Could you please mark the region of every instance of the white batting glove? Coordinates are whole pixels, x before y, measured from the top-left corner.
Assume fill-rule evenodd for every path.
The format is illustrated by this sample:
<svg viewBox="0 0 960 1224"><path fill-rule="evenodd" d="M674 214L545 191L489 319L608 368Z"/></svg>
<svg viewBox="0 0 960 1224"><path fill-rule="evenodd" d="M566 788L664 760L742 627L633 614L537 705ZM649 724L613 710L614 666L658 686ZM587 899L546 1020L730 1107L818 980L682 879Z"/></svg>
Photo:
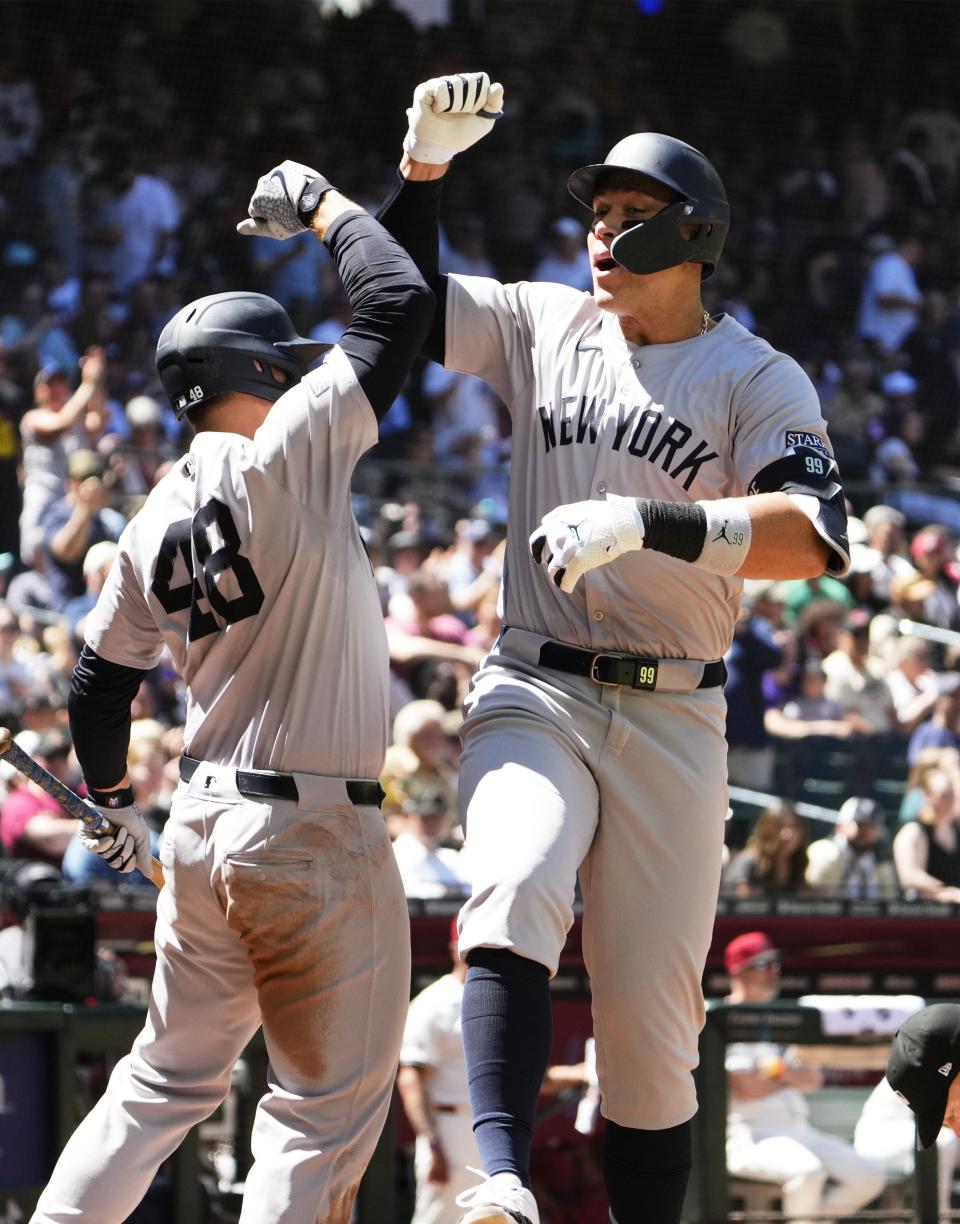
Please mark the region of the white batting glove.
<svg viewBox="0 0 960 1224"><path fill-rule="evenodd" d="M242 236L263 236L282 241L295 236L309 227L309 219L323 193L331 188L331 184L318 172L302 164L286 160L259 179L248 206L249 218L240 222L236 228Z"/></svg>
<svg viewBox="0 0 960 1224"><path fill-rule="evenodd" d="M614 560L625 552L643 548L645 529L634 498L607 493L606 501L584 501L560 506L544 515L539 526L530 536L529 543L532 555L537 564L546 564L547 572L557 587L566 593L572 592L583 573Z"/></svg>
<svg viewBox="0 0 960 1224"><path fill-rule="evenodd" d="M405 151L414 161L439 165L448 163L456 154L464 151L488 133L502 114L503 87L500 83L491 84L487 72L472 72L430 79L416 87L412 105L407 111L409 127L403 145Z"/></svg>
<svg viewBox="0 0 960 1224"><path fill-rule="evenodd" d="M152 864L150 831L136 803L124 807L114 808L90 804L93 813L97 814L88 822L85 818L81 823L79 834L80 841L88 852L100 855L113 869L126 874L138 868L149 878L151 874ZM98 821L107 821L112 831L106 834L97 834Z"/></svg>

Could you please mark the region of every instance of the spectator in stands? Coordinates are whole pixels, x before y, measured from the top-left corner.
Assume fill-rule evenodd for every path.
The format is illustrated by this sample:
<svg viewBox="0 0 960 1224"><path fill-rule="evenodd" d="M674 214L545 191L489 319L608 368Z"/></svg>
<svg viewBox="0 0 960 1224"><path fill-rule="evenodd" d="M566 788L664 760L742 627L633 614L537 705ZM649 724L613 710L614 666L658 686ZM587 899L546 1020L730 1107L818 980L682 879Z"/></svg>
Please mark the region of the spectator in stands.
<svg viewBox="0 0 960 1224"><path fill-rule="evenodd" d="M35 548L41 544L43 535L39 522L46 507L61 494L67 474L67 457L70 452L95 440L103 425L105 410L105 383L106 359L102 349L90 349L82 362L80 386L72 393L68 373L60 367L47 367L40 370L34 380L34 407L25 413L20 423L23 452L23 506L20 522L20 556L27 565L32 563Z"/></svg>
<svg viewBox="0 0 960 1224"><path fill-rule="evenodd" d="M918 480L920 475L919 457L923 447L925 432L925 418L915 409L908 409L901 414L888 416L883 427L884 435L876 446L869 465L868 477L874 484L905 484Z"/></svg>
<svg viewBox="0 0 960 1224"><path fill-rule="evenodd" d="M112 470L117 474L116 489L125 499L145 497L179 452L167 438L164 427L164 411L158 400L149 395L136 395L128 401L123 410L130 428L128 436L116 442L110 451Z"/></svg>
<svg viewBox="0 0 960 1224"><path fill-rule="evenodd" d="M411 574L407 582L406 603L410 610L409 615L391 613L385 620L392 669L415 690L418 686L415 669L421 661L443 659L473 668L479 663L483 653L468 643L466 623L453 613L448 588L441 577L425 567Z"/></svg>
<svg viewBox="0 0 960 1224"><path fill-rule="evenodd" d="M553 222L549 231L549 250L534 268L529 280L560 283L585 292L592 291L592 274L590 258L586 245L586 235L580 222L570 217L561 217Z"/></svg>
<svg viewBox="0 0 960 1224"><path fill-rule="evenodd" d="M960 795L960 752L950 747L944 748L926 748L920 750L914 763L910 765L904 788L897 819L900 825L918 817L924 803L924 786L927 775L935 770L941 770L953 779L956 794Z"/></svg>
<svg viewBox="0 0 960 1224"><path fill-rule="evenodd" d="M492 588L497 588L501 579L505 540L497 541L497 534L490 522L480 517L457 520L454 530L455 543L444 559L440 568L449 590L452 605L459 615L469 618L474 609Z"/></svg>
<svg viewBox="0 0 960 1224"><path fill-rule="evenodd" d="M794 626L799 641L800 659L803 663L811 659L821 660L829 655L837 646L840 630L852 605L852 598L848 607L833 598L815 599L804 606Z"/></svg>
<svg viewBox="0 0 960 1224"><path fill-rule="evenodd" d="M851 466L864 475L873 443L871 427L882 419L885 406L883 398L872 386L873 365L863 356L852 356L844 363L841 385L829 402L825 412L838 461L844 465L842 469L846 474Z"/></svg>
<svg viewBox="0 0 960 1224"><path fill-rule="evenodd" d="M897 352L916 325L922 300L915 273L924 256L923 242L916 234L906 233L901 236L894 248L878 255L869 268L862 290L858 327L859 334L876 345L879 354L883 357Z"/></svg>
<svg viewBox="0 0 960 1224"><path fill-rule="evenodd" d="M836 649L823 659L825 678L824 695L838 704L845 718L864 734L890 731L893 726L893 707L890 693L885 682L885 670L881 662L870 655L869 646L870 614L859 607L848 613L838 634Z"/></svg>
<svg viewBox="0 0 960 1224"><path fill-rule="evenodd" d="M28 280L23 287L15 310L0 317L0 342L11 357L35 360L34 368L57 368L69 372L76 367L79 355L71 336L47 305L46 289L41 279Z"/></svg>
<svg viewBox="0 0 960 1224"><path fill-rule="evenodd" d="M921 898L942 901L960 902L960 830L958 800L954 779L941 769L934 769L925 776L923 783L923 802L917 818L902 825L893 840L893 855L900 886L904 892Z"/></svg>
<svg viewBox="0 0 960 1224"><path fill-rule="evenodd" d="M7 857L36 859L60 868L64 853L79 829L79 822L70 816L60 804L32 781L27 781L13 790L0 809L0 840ZM69 785L75 784L75 771L70 764L71 741L69 736L64 730L51 730L40 736L32 755L59 780Z"/></svg>
<svg viewBox="0 0 960 1224"><path fill-rule="evenodd" d="M425 791L429 786L443 791L448 795L448 807L451 812L455 805L459 754L445 727L446 709L439 701L422 699L410 702L401 709L394 720L392 742L387 751L381 782L386 792L384 812L398 811L410 793Z"/></svg>
<svg viewBox="0 0 960 1224"><path fill-rule="evenodd" d="M926 421L924 445L920 458L924 466L955 461L957 439L956 434L960 411L960 323L946 293L938 289L927 289L924 294L919 323L902 347L911 371L918 381L918 406Z"/></svg>
<svg viewBox="0 0 960 1224"><path fill-rule="evenodd" d="M895 896L897 883L893 865L878 857L878 846L882 833L882 814L875 800L864 797L850 797L842 804L832 836L811 842L807 852L806 882L817 891L853 899L875 899Z"/></svg>
<svg viewBox="0 0 960 1224"><path fill-rule="evenodd" d="M842 581L825 574L816 578L791 580L777 584L782 590L785 606L785 619L788 624L803 624L803 614L812 603L823 604L830 602L840 605L842 609L851 609L855 602L851 592Z"/></svg>
<svg viewBox="0 0 960 1224"><path fill-rule="evenodd" d="M33 155L42 128L43 116L38 97L37 84L26 71L19 71L9 45L0 58L0 171L8 171Z"/></svg>
<svg viewBox="0 0 960 1224"><path fill-rule="evenodd" d="M931 655L927 643L919 638L908 636L901 640L895 652L896 664L887 674L886 679L899 728L904 733L911 732L930 715L938 697L945 691L954 691L960 679L955 673L941 679L931 666Z"/></svg>
<svg viewBox="0 0 960 1224"><path fill-rule="evenodd" d="M464 851L447 845L455 818L449 788L437 785L417 785L408 778L405 784L405 794L398 818L392 821L392 828L399 830L392 841L406 896L418 898L436 898L451 895L459 896L469 893L469 879Z"/></svg>
<svg viewBox="0 0 960 1224"><path fill-rule="evenodd" d="M81 646L84 641L83 627L86 616L93 608L105 581L117 552L117 543L112 540L105 540L92 545L85 554L82 565L82 570L85 587L84 593L69 600L63 610L63 616L75 642Z"/></svg>
<svg viewBox="0 0 960 1224"><path fill-rule="evenodd" d="M903 131L890 161L889 174L892 204L894 208L905 212L917 208L931 209L936 206L937 198L928 160L930 144L929 135L923 128L911 126Z"/></svg>
<svg viewBox="0 0 960 1224"><path fill-rule="evenodd" d="M41 518L52 606L61 613L70 600L85 594L83 562L88 550L97 543L118 540L124 525L123 517L110 508L111 476L105 458L94 450L80 449L72 452L67 461L67 476L64 494L48 505Z"/></svg>
<svg viewBox="0 0 960 1224"><path fill-rule="evenodd" d="M931 524L926 526L914 536L910 546L910 554L917 571L934 585L934 590L924 599L922 619L925 623L952 630L960 629L960 604L957 599L960 586L960 570L956 558L956 542L948 529L939 524Z"/></svg>
<svg viewBox="0 0 960 1224"><path fill-rule="evenodd" d="M447 369L438 363L431 362L426 365L421 383L421 392L431 414L435 453L438 460L455 460L460 457L463 445L467 440L476 441L481 449L483 461L489 465L497 462L499 445L498 400L486 383L471 375Z"/></svg>
<svg viewBox="0 0 960 1224"><path fill-rule="evenodd" d="M39 691L40 685L34 670L28 668L17 650L20 628L16 614L4 603L0 602L0 721L6 725L17 720L18 713L30 693Z"/></svg>
<svg viewBox="0 0 960 1224"><path fill-rule="evenodd" d="M893 579L913 575L914 568L907 555L907 547L904 531L906 519L900 511L884 504L878 504L869 508L862 518L868 534L864 545L852 545L852 554L860 563L859 567L870 574L870 590L869 601L874 611L886 607L890 601L890 584ZM861 559L856 556L861 551L869 555Z"/></svg>
<svg viewBox="0 0 960 1224"><path fill-rule="evenodd" d="M114 228L111 268L115 291L127 292L151 274L170 276L176 269L176 237L181 221L180 205L172 185L158 173L145 173L132 149L112 150L111 165L112 190L114 198L109 218Z"/></svg>
<svg viewBox="0 0 960 1224"><path fill-rule="evenodd" d="M781 1186L783 1216L792 1220L854 1216L882 1191L884 1175L856 1152L850 1144L810 1125L806 1096L823 1085L820 1067L805 1062L802 1046L787 1048L767 1042L733 1043L727 1046L726 1067L728 1075L727 1168L731 1175ZM770 938L756 930L736 937L725 948L724 959L731 985L726 1001L731 1005L771 1003L780 990L780 955Z"/></svg>
<svg viewBox="0 0 960 1224"><path fill-rule="evenodd" d="M908 763L912 766L917 762L923 752L930 749L937 750L947 748L960 749L960 686L952 692L940 695L935 703L930 717L916 727L910 738L907 750Z"/></svg>
<svg viewBox="0 0 960 1224"><path fill-rule="evenodd" d="M441 272L496 278L497 272L489 258L487 247L486 223L478 213L469 213L457 219L452 219L447 231L448 243L440 250Z"/></svg>
<svg viewBox="0 0 960 1224"><path fill-rule="evenodd" d="M741 896L787 894L807 891L805 877L809 834L806 820L797 814L792 802L780 801L762 811L743 849L732 858L725 876L725 884Z"/></svg>
<svg viewBox="0 0 960 1224"><path fill-rule="evenodd" d="M755 616L747 596L735 627L734 637L725 659L728 675L725 691L727 706L728 777L731 784L764 792L769 790L773 782L774 750L764 723L765 701L762 685L764 673L780 665L783 659L783 651L775 639L771 624L764 616Z"/></svg>
<svg viewBox="0 0 960 1224"><path fill-rule="evenodd" d="M802 666L798 696L786 702L781 708L771 707L765 711L764 724L768 733L776 738L797 739L812 736L847 738L863 727L856 718L848 718L840 704L825 695L826 674L820 656L811 655Z"/></svg>

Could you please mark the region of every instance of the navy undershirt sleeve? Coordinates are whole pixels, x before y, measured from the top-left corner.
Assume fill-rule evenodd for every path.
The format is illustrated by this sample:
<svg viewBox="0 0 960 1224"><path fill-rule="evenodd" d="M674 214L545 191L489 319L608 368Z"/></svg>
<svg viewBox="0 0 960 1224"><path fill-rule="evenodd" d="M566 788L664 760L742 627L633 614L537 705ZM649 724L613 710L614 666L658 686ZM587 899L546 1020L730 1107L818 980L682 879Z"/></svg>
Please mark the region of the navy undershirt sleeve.
<svg viewBox="0 0 960 1224"><path fill-rule="evenodd" d="M433 315L434 295L398 244L368 213L352 212L337 219L329 229L324 240L333 257L353 312L352 322L338 343L346 354L379 421L383 419L401 389L413 362L419 355Z"/></svg>
<svg viewBox="0 0 960 1224"><path fill-rule="evenodd" d="M126 773L131 721L130 708L147 671L116 664L99 656L85 644L73 673L68 702L69 720L75 751L87 784L95 788L113 788Z"/></svg>
<svg viewBox="0 0 960 1224"><path fill-rule="evenodd" d="M443 179L422 182L406 180L398 171L393 186L377 215L379 220L411 256L436 297L436 307L432 324L423 349L424 355L440 364L444 363L447 278L439 273L439 218Z"/></svg>

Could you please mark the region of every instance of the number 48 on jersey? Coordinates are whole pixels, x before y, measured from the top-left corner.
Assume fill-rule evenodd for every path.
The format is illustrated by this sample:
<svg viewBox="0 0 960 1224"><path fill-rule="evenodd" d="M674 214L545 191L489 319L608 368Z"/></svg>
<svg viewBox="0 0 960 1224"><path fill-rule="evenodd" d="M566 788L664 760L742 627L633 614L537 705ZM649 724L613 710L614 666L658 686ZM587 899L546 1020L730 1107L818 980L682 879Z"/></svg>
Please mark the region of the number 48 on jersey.
<svg viewBox="0 0 960 1224"><path fill-rule="evenodd" d="M190 518L172 522L163 536L151 589L165 611L171 614L190 608L188 640L195 641L219 631L222 623L233 624L257 614L264 602L264 593L249 560L240 553L240 536L229 507L214 496ZM240 594L232 598L225 597L217 585L218 576L231 571ZM178 551L190 576L188 581L175 587L171 586ZM211 545L210 530L216 528L223 542L216 549ZM193 554L201 567L199 576L194 573ZM204 611L199 605L205 597L212 611Z"/></svg>

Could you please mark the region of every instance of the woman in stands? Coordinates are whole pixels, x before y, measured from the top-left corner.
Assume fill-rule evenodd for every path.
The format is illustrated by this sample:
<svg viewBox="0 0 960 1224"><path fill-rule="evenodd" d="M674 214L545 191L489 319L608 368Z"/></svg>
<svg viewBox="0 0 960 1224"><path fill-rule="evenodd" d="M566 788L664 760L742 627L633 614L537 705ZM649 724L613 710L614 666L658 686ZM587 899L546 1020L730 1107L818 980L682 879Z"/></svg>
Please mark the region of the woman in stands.
<svg viewBox="0 0 960 1224"><path fill-rule="evenodd" d="M932 769L923 781L923 803L917 818L902 825L894 838L893 855L900 885L905 893L914 893L920 898L941 901L960 902L960 825L958 821L958 795L952 776L941 769Z"/></svg>
<svg viewBox="0 0 960 1224"><path fill-rule="evenodd" d="M761 813L744 849L733 857L724 884L741 896L804 892L808 891L805 878L808 831L805 819L797 814L791 803L784 801L766 809Z"/></svg>

